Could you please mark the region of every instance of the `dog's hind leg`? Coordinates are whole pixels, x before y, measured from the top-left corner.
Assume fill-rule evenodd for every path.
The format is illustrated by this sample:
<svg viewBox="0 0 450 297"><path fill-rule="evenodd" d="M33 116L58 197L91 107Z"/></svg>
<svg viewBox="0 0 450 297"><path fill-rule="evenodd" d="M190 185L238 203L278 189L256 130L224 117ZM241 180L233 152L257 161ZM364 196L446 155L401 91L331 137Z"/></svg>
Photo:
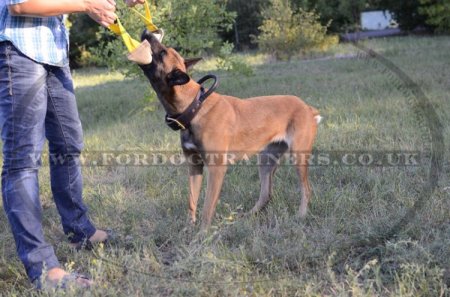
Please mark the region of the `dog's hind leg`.
<svg viewBox="0 0 450 297"><path fill-rule="evenodd" d="M189 220L191 224L195 224L196 220L196 214L198 199L200 194L203 177L203 167L204 167L202 158L199 154L193 153L185 152L185 156L188 161L189 165L188 172L189 170L189 198L188 202L189 216Z"/></svg>
<svg viewBox="0 0 450 297"><path fill-rule="evenodd" d="M259 198L257 202L250 212L250 214L254 214L258 212L265 207L270 200L272 195L273 181L273 177L277 167L279 165L279 161L283 154L287 151L288 147L285 142L270 143L259 155L258 161L259 163L260 190L260 194Z"/></svg>
<svg viewBox="0 0 450 297"><path fill-rule="evenodd" d="M306 165L300 165L297 167L297 171L299 176L301 186L302 194L301 202L299 210L299 214L301 218L305 217L307 212L308 206L310 199L311 193L311 189L310 184L308 178L308 166Z"/></svg>

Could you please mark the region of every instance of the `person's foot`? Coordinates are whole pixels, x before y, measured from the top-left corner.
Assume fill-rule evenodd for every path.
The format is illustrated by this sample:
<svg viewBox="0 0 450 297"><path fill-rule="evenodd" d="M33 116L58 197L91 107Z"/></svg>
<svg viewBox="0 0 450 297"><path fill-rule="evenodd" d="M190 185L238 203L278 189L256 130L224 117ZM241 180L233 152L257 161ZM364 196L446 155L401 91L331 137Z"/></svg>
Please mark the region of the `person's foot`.
<svg viewBox="0 0 450 297"><path fill-rule="evenodd" d="M76 274L70 273L60 268L53 268L48 271L45 279L47 287L51 287L55 288L58 287L65 288L70 285L73 285L80 288L87 288L93 285L93 281L84 276Z"/></svg>
<svg viewBox="0 0 450 297"><path fill-rule="evenodd" d="M109 232L102 230L97 229L93 235L87 240L77 243L70 243L70 247L77 249L85 248L87 249L91 249L93 244L103 243L110 239L111 235L109 234L112 232Z"/></svg>

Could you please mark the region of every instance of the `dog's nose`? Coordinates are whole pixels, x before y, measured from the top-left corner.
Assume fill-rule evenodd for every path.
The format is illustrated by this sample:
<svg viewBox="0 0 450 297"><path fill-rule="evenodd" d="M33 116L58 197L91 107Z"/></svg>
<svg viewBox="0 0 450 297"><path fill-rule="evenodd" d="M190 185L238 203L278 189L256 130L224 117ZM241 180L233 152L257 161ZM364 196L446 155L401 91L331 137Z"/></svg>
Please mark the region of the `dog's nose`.
<svg viewBox="0 0 450 297"><path fill-rule="evenodd" d="M147 29L145 29L142 34L141 37L141 41L146 40L152 43L156 41L160 42L159 41L159 39L154 35L158 32L152 32Z"/></svg>
<svg viewBox="0 0 450 297"><path fill-rule="evenodd" d="M144 30L141 36L141 41L146 40L150 41L151 37L152 37L152 33L147 29L144 29Z"/></svg>
<svg viewBox="0 0 450 297"><path fill-rule="evenodd" d="M161 29L155 30L157 31L152 32L147 29L145 29L142 34L141 37L141 41L146 40L150 42L151 43L157 41L159 42L157 43L161 43L162 40L164 35L164 31Z"/></svg>

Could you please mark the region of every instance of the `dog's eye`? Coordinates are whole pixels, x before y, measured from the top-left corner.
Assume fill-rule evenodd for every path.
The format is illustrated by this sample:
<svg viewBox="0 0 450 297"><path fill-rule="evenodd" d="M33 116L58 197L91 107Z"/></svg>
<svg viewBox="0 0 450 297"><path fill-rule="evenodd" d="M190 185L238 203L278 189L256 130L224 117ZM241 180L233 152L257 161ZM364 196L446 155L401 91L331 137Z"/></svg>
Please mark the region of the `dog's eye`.
<svg viewBox="0 0 450 297"><path fill-rule="evenodd" d="M166 50L162 50L160 53L160 57L163 58L167 55L167 51Z"/></svg>

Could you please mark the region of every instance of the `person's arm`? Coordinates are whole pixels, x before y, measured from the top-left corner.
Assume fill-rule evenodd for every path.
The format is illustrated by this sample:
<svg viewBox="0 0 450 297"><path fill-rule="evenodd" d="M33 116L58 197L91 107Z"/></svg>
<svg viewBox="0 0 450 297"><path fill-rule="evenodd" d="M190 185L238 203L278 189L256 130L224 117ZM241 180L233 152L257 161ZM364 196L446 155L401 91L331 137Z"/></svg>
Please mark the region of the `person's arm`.
<svg viewBox="0 0 450 297"><path fill-rule="evenodd" d="M8 5L8 8L11 15L18 16L29 16L46 17L59 15L63 14L84 12L90 15L95 20L102 25L105 26L112 24L117 17L114 12L115 10L115 0L33 0L29 0L18 4Z"/></svg>
<svg viewBox="0 0 450 297"><path fill-rule="evenodd" d="M131 7L132 7L138 4L144 4L145 0L125 0L126 4Z"/></svg>

